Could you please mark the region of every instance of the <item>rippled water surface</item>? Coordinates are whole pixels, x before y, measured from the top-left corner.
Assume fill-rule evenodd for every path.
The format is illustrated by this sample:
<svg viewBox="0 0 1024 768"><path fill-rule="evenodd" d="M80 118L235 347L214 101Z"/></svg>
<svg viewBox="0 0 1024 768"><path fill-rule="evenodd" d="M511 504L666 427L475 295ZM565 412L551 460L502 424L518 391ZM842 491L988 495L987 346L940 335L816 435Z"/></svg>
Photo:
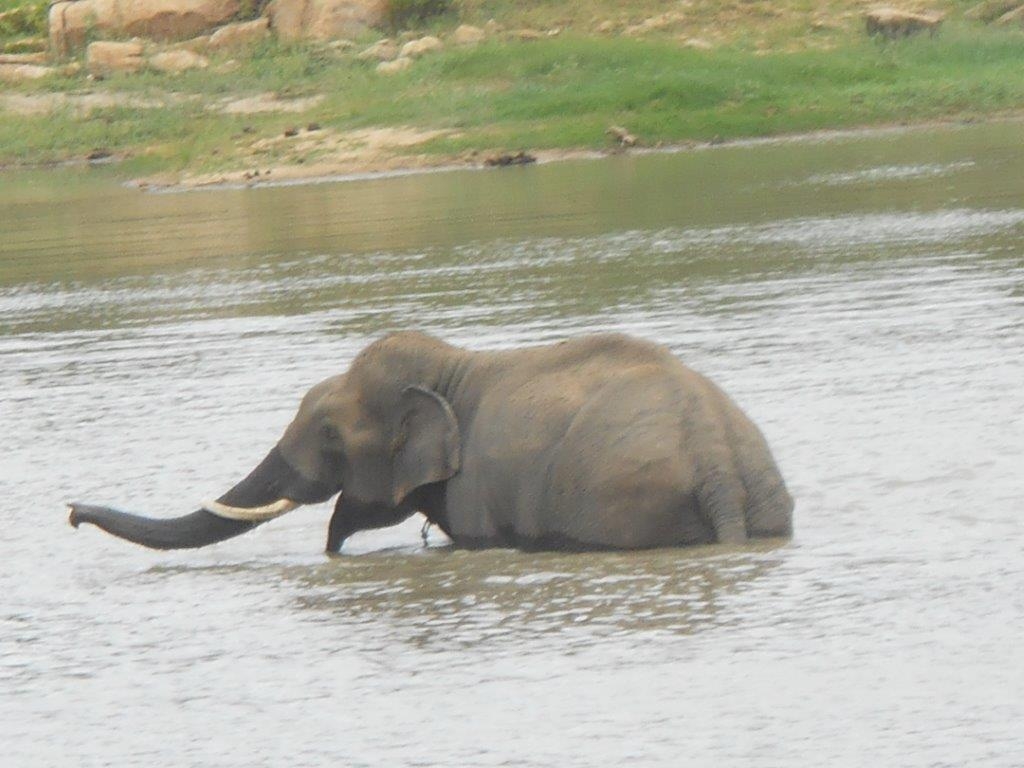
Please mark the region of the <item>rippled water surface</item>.
<svg viewBox="0 0 1024 768"><path fill-rule="evenodd" d="M0 734L4 765L21 766L864 766L1021 766L1024 749L1024 128L1008 124L558 165L286 188L143 196L82 171L0 176L0 467L6 523L0 545ZM575 555L453 551L435 534L424 548L417 521L355 537L338 560L321 555L330 506L306 508L238 539L196 552L154 553L66 523L62 503L72 497L170 516L233 485L274 443L309 384L345 368L358 349L387 330L418 327L474 348L531 344L597 329L617 329L659 340L725 387L764 429L798 502L793 542L745 549Z"/></svg>

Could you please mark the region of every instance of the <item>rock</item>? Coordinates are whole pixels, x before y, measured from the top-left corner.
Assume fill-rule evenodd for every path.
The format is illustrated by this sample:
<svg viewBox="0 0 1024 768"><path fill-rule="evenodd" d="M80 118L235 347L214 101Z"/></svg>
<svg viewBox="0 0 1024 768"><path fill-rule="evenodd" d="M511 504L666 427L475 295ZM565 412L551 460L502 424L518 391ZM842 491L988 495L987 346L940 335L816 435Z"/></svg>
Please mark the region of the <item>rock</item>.
<svg viewBox="0 0 1024 768"><path fill-rule="evenodd" d="M376 66L376 71L382 74L394 74L405 70L412 66L413 60L408 57L400 57L391 61L382 61Z"/></svg>
<svg viewBox="0 0 1024 768"><path fill-rule="evenodd" d="M456 46L473 46L477 45L485 39L486 35L483 29L470 25L463 24L454 30L449 39L452 44Z"/></svg>
<svg viewBox="0 0 1024 768"><path fill-rule="evenodd" d="M164 41L185 40L228 21L239 12L240 0L62 0L51 6L49 12L49 25L51 49L59 55L65 55L82 46L88 34L94 31L108 34L140 37Z"/></svg>
<svg viewBox="0 0 1024 768"><path fill-rule="evenodd" d="M816 32L835 31L841 29L841 25L834 21L824 16L813 16L810 22L810 26L811 30Z"/></svg>
<svg viewBox="0 0 1024 768"><path fill-rule="evenodd" d="M186 50L198 53L204 52L208 50L212 35L201 35L173 45L172 50Z"/></svg>
<svg viewBox="0 0 1024 768"><path fill-rule="evenodd" d="M387 38L378 41L361 52L357 56L358 60L369 61L375 60L380 61L388 61L398 57L398 48L395 42Z"/></svg>
<svg viewBox="0 0 1024 768"><path fill-rule="evenodd" d="M58 56L66 56L75 48L80 47L84 42L87 29L87 18L81 18L79 24L75 14L71 15L76 18L68 18L68 10L74 6L71 2L57 2L50 6L48 12L48 30L51 50Z"/></svg>
<svg viewBox="0 0 1024 768"><path fill-rule="evenodd" d="M510 32L510 35L514 38L523 41L534 41L542 39L545 35L540 31L532 29L520 29Z"/></svg>
<svg viewBox="0 0 1024 768"><path fill-rule="evenodd" d="M85 44L86 35L93 32L147 38L164 41L188 39L224 23L239 11L239 0L67 0L51 4L49 13L50 48L59 55L65 55Z"/></svg>
<svg viewBox="0 0 1024 768"><path fill-rule="evenodd" d="M52 68L35 64L23 63L6 63L0 62L0 82L11 84L37 80L49 76L55 72Z"/></svg>
<svg viewBox="0 0 1024 768"><path fill-rule="evenodd" d="M219 28L210 36L207 46L210 50L218 51L233 50L251 46L266 39L269 35L269 18L263 17L252 21L231 23Z"/></svg>
<svg viewBox="0 0 1024 768"><path fill-rule="evenodd" d="M326 41L342 37L354 37L366 32L368 28L381 24L384 20L388 0L271 0L266 10L271 29L278 38L287 41L307 39Z"/></svg>
<svg viewBox="0 0 1024 768"><path fill-rule="evenodd" d="M48 38L27 37L9 41L3 45L3 53L8 54L35 53L45 53L48 48Z"/></svg>
<svg viewBox="0 0 1024 768"><path fill-rule="evenodd" d="M0 64L45 64L47 59L46 54L39 52L34 53L0 53Z"/></svg>
<svg viewBox="0 0 1024 768"><path fill-rule="evenodd" d="M685 47L697 50L711 50L715 47L712 43L702 38L684 38L680 43Z"/></svg>
<svg viewBox="0 0 1024 768"><path fill-rule="evenodd" d="M596 32L603 34L611 34L616 30L617 26L612 20L605 20L596 26Z"/></svg>
<svg viewBox="0 0 1024 768"><path fill-rule="evenodd" d="M400 57L417 58L426 54L436 52L442 50L444 46L441 40L437 37L428 35L415 40L411 40L403 45L400 52Z"/></svg>
<svg viewBox="0 0 1024 768"><path fill-rule="evenodd" d="M967 11L964 15L967 18L988 23L992 22L1024 5L1023 0L985 0Z"/></svg>
<svg viewBox="0 0 1024 768"><path fill-rule="evenodd" d="M209 66L209 60L204 56L188 50L172 50L155 54L151 56L148 63L151 68L166 74L177 74L192 69L202 69Z"/></svg>
<svg viewBox="0 0 1024 768"><path fill-rule="evenodd" d="M632 134L625 128L620 126L612 125L604 132L609 136L621 147L632 147L637 145L638 141L636 136Z"/></svg>
<svg viewBox="0 0 1024 768"><path fill-rule="evenodd" d="M98 41L89 44L86 50L86 65L90 74L97 76L101 76L116 72L137 72L142 69L144 62L142 57L143 51L143 44L137 41L123 42Z"/></svg>
<svg viewBox="0 0 1024 768"><path fill-rule="evenodd" d="M999 25L1008 25L1015 24L1019 26L1024 26L1024 4L1019 7L1005 13L998 18L995 23Z"/></svg>
<svg viewBox="0 0 1024 768"><path fill-rule="evenodd" d="M502 167L531 164L536 162L536 157L525 152L521 151L513 154L507 153L502 153L486 157L483 164L490 167Z"/></svg>
<svg viewBox="0 0 1024 768"><path fill-rule="evenodd" d="M633 37L642 36L649 33L666 29L684 20L684 15L680 13L665 13L658 16L648 18L638 24L632 25L628 27L623 31L623 35Z"/></svg>
<svg viewBox="0 0 1024 768"><path fill-rule="evenodd" d="M923 14L907 12L892 8L879 8L868 12L865 16L866 31L870 35L881 35L889 38L906 37L927 30L933 36L938 30L944 17L942 14Z"/></svg>

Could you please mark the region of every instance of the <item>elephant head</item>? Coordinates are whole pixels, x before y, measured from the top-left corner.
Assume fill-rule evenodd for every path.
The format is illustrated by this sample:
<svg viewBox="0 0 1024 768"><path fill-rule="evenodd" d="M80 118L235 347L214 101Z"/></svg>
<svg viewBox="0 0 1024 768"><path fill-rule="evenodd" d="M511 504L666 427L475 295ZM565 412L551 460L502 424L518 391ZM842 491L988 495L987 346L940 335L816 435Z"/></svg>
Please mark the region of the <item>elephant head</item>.
<svg viewBox="0 0 1024 768"><path fill-rule="evenodd" d="M215 501L204 503L199 510L178 518L153 519L98 506L75 503L70 505L70 524L91 523L116 536L155 549L195 548L236 536L304 504L323 502L340 492L352 508L380 510L382 519L397 510L417 488L451 478L460 467L460 436L458 422L449 402L437 391L438 373L429 355L388 354L390 345L379 343L356 358L348 372L319 383L306 394L294 418L275 447L248 476ZM335 548L340 545L342 527L332 523ZM436 353L441 343L432 340L427 346Z"/></svg>

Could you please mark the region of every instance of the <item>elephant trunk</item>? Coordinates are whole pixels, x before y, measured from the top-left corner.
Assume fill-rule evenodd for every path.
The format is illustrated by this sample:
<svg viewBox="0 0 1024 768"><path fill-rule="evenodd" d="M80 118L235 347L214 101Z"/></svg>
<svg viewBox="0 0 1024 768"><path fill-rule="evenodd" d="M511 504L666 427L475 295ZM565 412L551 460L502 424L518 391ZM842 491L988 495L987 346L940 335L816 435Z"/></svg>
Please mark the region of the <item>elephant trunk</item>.
<svg viewBox="0 0 1024 768"><path fill-rule="evenodd" d="M286 461L276 446L248 476L215 501L204 504L202 508L185 516L168 519L154 519L123 512L107 507L76 503L69 505L69 523L76 528L82 523L90 523L116 536L153 549L177 549L202 547L243 533L304 503L311 503L326 500L335 491L320 483L306 479Z"/></svg>
<svg viewBox="0 0 1024 768"><path fill-rule="evenodd" d="M217 516L204 509L180 517L169 519L153 519L120 511L107 507L75 503L69 505L69 522L76 528L82 523L90 523L120 538L154 549L177 549L202 547L243 533L255 527L260 523L231 520Z"/></svg>

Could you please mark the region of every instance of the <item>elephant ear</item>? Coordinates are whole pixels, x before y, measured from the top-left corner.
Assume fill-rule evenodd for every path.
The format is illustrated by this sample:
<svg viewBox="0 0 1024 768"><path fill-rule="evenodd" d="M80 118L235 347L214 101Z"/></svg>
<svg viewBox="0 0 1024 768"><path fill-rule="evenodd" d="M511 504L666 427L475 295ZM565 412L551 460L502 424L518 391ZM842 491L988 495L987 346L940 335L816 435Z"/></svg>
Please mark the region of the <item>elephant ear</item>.
<svg viewBox="0 0 1024 768"><path fill-rule="evenodd" d="M410 386L404 390L401 400L401 421L394 461L392 500L397 506L415 489L421 486L449 479L459 470L461 443L459 427L451 407L446 400L433 391L417 386Z"/></svg>

